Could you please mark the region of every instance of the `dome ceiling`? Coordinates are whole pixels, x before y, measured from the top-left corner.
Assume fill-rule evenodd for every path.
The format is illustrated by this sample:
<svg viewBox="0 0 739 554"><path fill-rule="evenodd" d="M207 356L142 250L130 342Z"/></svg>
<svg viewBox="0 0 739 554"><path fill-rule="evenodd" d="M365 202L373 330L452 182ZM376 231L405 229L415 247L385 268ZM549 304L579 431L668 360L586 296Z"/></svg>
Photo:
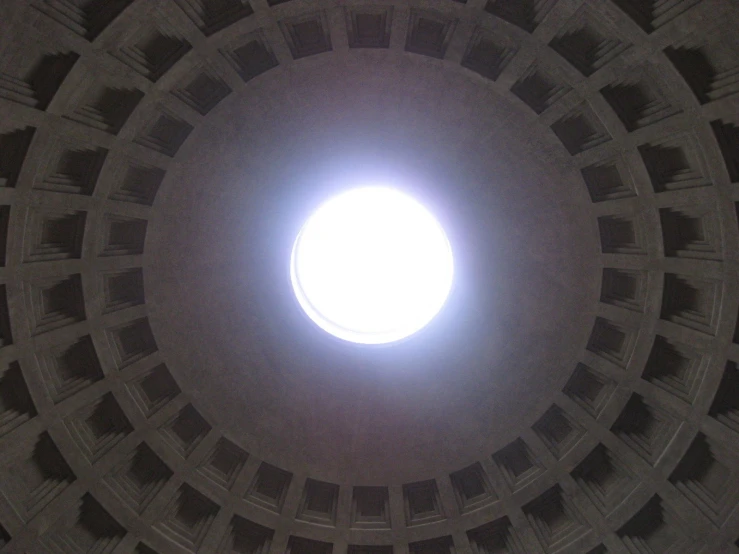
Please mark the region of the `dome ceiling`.
<svg viewBox="0 0 739 554"><path fill-rule="evenodd" d="M537 125L531 124L531 135L522 137L510 112L520 109L452 71L372 50L360 63L325 56L312 59L305 69L269 73L238 96L224 100L178 154L182 160L163 183L152 211L144 260L148 313L160 353L189 390L197 390L203 409L254 448L264 448L280 461L302 466L332 482L404 482L470 463L498 444L507 444L548 407L571 371L589 335L600 277L597 242L586 191L570 186L576 170L564 164L570 156L537 162L535 151L554 149L536 138ZM366 180L400 182L433 206L450 232L457 265L457 286L444 311L430 328L402 344L385 348L363 348L337 342L307 323L292 294L287 266L293 241L306 215L332 191ZM568 329L573 340L559 341L561 329ZM457 78L452 95L446 83ZM260 98L270 102L253 111Z"/></svg>
<svg viewBox="0 0 739 554"><path fill-rule="evenodd" d="M14 0L0 5L0 221L4 257L0 280L0 553L221 553L324 554L739 553L739 349L737 280L739 175L739 73L736 5L711 0L489 0L382 3L287 0ZM442 221L454 249L457 279L448 303L427 329L397 345L370 349L333 340L309 323L291 294L288 271L291 243L307 215L331 193L369 181L391 183L419 198Z"/></svg>

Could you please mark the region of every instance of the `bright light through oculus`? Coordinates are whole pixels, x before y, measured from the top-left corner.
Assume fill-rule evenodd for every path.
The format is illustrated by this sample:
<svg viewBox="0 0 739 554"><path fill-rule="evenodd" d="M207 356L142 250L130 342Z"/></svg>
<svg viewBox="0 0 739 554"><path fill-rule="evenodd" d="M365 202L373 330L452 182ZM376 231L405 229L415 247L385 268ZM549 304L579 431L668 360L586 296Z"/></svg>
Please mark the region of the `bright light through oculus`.
<svg viewBox="0 0 739 554"><path fill-rule="evenodd" d="M396 190L385 187L365 187L344 192L321 205L305 223L294 244L291 261L291 280L298 301L310 318L324 330L339 338L356 343L379 344L400 340L420 330L440 311L450 291L453 277L453 260L450 244L441 226L428 210L412 198Z"/></svg>

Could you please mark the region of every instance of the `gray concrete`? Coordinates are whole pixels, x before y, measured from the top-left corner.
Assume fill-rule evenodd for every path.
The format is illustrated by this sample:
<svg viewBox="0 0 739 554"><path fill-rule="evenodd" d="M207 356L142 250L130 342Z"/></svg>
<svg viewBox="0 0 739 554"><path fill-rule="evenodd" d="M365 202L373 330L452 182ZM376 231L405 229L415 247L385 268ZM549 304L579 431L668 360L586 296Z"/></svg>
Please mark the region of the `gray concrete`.
<svg viewBox="0 0 739 554"><path fill-rule="evenodd" d="M292 0L282 3L198 0L11 0L0 4L0 229L6 235L0 294L0 553L247 552L310 554L364 552L355 545L387 546L397 554L592 552L739 553L738 279L739 75L736 5L728 1L545 0L522 12L518 1L354 2ZM291 240L311 208L362 170L406 178L406 187L441 218L454 247L458 277L450 302L430 327L400 345L360 349L332 340L314 328L293 300L286 271Z"/></svg>

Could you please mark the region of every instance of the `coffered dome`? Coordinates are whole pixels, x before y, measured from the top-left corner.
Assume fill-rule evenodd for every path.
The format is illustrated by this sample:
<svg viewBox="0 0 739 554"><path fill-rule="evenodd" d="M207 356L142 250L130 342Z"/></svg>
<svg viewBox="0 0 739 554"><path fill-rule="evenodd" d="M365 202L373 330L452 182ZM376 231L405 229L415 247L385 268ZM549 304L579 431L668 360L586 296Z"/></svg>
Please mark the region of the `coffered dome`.
<svg viewBox="0 0 739 554"><path fill-rule="evenodd" d="M739 553L739 222L739 6L727 0L387 0L5 0L0 12L0 553L87 554L175 553L330 554ZM360 345L338 339L312 323L293 294L289 267L295 238L312 212L328 198L371 182L392 186L426 206L443 227L454 255L454 283L439 314L412 336L388 345Z"/></svg>

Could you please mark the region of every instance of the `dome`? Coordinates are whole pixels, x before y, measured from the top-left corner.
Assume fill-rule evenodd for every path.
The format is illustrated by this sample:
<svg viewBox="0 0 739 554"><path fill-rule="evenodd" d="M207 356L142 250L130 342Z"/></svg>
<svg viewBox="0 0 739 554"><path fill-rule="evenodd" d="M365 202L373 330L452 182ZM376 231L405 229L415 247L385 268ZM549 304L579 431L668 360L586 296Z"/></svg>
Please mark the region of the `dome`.
<svg viewBox="0 0 739 554"><path fill-rule="evenodd" d="M387 0L6 0L0 9L0 390L0 552L35 554L588 554L739 554L739 221L739 8L734 2L703 0ZM369 183L390 187L431 216L454 269L426 271L441 280L445 295L402 340L344 340L304 308L315 299L295 290L297 249L317 209Z"/></svg>

